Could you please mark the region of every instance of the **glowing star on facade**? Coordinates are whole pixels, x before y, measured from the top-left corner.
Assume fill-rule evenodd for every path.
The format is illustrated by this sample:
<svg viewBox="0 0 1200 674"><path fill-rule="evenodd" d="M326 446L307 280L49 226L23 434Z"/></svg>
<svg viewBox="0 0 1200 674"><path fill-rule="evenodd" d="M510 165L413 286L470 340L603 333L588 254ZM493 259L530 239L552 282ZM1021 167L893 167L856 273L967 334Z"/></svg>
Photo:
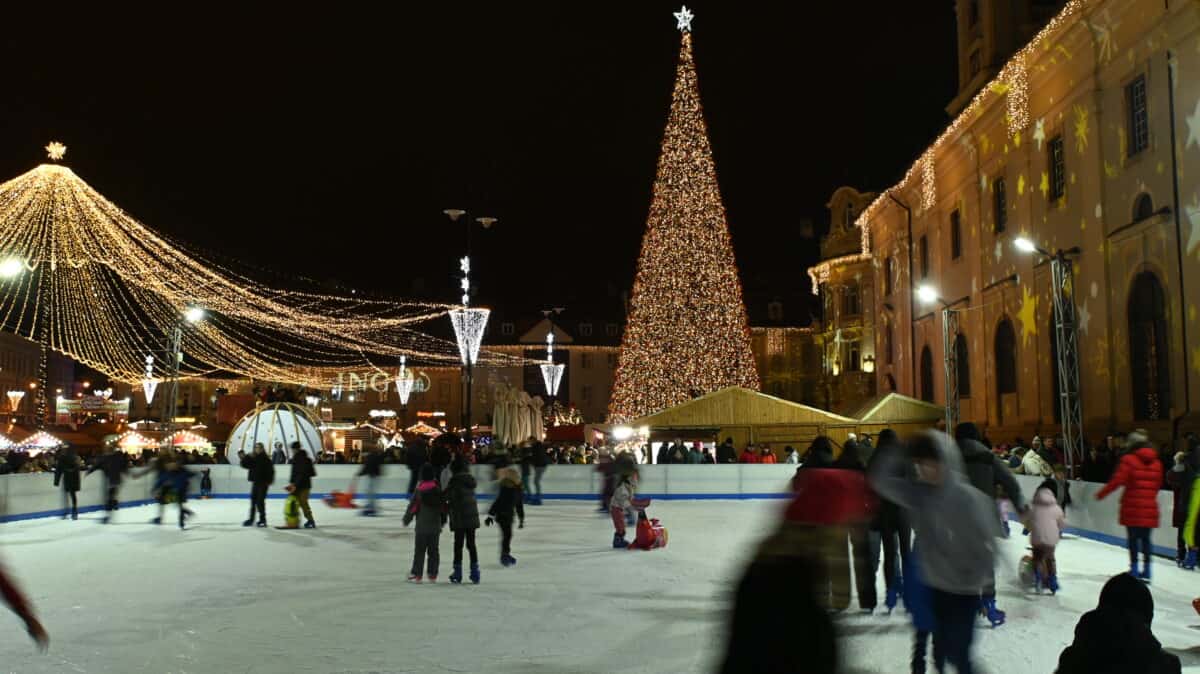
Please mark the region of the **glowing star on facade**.
<svg viewBox="0 0 1200 674"><path fill-rule="evenodd" d="M1196 144L1200 144L1200 99L1198 99L1193 113L1186 118L1186 123L1188 130L1188 136L1185 145L1185 150Z"/></svg>
<svg viewBox="0 0 1200 674"><path fill-rule="evenodd" d="M1033 137L1037 145L1039 153L1042 149L1042 145L1045 140L1045 136L1044 119L1040 118L1035 122L1035 129L1033 133Z"/></svg>
<svg viewBox="0 0 1200 674"><path fill-rule="evenodd" d="M694 14L684 5L682 5L680 11L672 13L677 21L677 29L683 32L691 32L691 23L694 18Z"/></svg>
<svg viewBox="0 0 1200 674"><path fill-rule="evenodd" d="M1030 336L1037 336L1037 313L1038 297L1030 292L1028 288L1022 287L1022 302L1021 307L1017 314L1017 317L1021 324L1022 338L1022 344L1024 347Z"/></svg>
<svg viewBox="0 0 1200 674"><path fill-rule="evenodd" d="M1074 133L1077 151L1081 154L1085 151L1088 145L1088 138L1090 130L1088 109L1079 105L1075 105L1073 109L1075 118L1074 125Z"/></svg>
<svg viewBox="0 0 1200 674"><path fill-rule="evenodd" d="M1003 253L1003 247L1001 242L998 239L995 244L994 251L994 257L996 262L998 263L1001 261Z"/></svg>
<svg viewBox="0 0 1200 674"><path fill-rule="evenodd" d="M1200 198L1194 192L1192 203L1185 206L1185 210L1190 227L1185 250L1186 254L1191 255L1200 245Z"/></svg>
<svg viewBox="0 0 1200 674"><path fill-rule="evenodd" d="M1091 317L1087 307L1087 301L1086 298L1078 313L1078 324L1080 333L1085 334L1088 332L1088 325L1089 327Z"/></svg>
<svg viewBox="0 0 1200 674"><path fill-rule="evenodd" d="M52 141L45 148L48 158L55 161L61 160L65 155L67 148L65 145L57 141Z"/></svg>

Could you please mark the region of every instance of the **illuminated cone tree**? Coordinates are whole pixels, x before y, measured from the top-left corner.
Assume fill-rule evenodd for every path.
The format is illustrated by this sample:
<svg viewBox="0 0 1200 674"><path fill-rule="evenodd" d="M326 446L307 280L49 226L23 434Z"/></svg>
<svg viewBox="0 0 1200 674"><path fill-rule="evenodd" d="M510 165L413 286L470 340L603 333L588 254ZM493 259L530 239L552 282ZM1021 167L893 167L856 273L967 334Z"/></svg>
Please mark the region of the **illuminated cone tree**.
<svg viewBox="0 0 1200 674"><path fill-rule="evenodd" d="M671 108L662 144L655 183L610 405L610 416L614 421L631 420L728 386L758 389L759 380L750 346L750 338L742 293L700 101L690 33L681 21L682 41Z"/></svg>

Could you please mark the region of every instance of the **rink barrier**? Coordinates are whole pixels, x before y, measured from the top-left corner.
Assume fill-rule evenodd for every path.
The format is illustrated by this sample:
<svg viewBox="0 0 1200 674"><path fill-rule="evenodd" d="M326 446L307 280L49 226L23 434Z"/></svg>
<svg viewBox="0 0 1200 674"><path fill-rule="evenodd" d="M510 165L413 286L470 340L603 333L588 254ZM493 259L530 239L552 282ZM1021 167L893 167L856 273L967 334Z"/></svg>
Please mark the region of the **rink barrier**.
<svg viewBox="0 0 1200 674"><path fill-rule="evenodd" d="M789 482L796 469L791 465L645 465L639 466L641 495L660 500L739 500L786 499L789 495ZM1097 483L1071 482L1073 505L1067 509L1068 533L1096 541L1124 547L1127 533L1119 524L1120 491L1099 502L1093 496L1103 486ZM53 486L53 473L0 475L0 522L6 522L58 516L62 513L62 490ZM542 480L545 500L596 500L604 478L593 466L579 465L549 465ZM345 491L362 466L350 464L318 464L311 497L320 500L333 491ZM250 488L244 468L226 465L210 465L214 498L246 499ZM1170 526L1173 504L1171 491L1159 491L1160 527L1152 531L1151 543L1155 554L1175 557L1175 530ZM390 500L406 499L410 471L403 465L385 464L383 476L377 480L378 498ZM118 496L124 506L152 504L152 475L125 478ZM83 476L78 501L80 513L102 510L104 477L98 473ZM497 489L490 466L470 467L478 482L477 495L480 500L492 500ZM268 493L268 498L284 499L289 466L276 466L277 478ZM1027 501L1043 478L1017 475ZM190 497L199 496L200 466L190 466L196 473L191 482ZM358 498L363 498L366 478L359 478Z"/></svg>

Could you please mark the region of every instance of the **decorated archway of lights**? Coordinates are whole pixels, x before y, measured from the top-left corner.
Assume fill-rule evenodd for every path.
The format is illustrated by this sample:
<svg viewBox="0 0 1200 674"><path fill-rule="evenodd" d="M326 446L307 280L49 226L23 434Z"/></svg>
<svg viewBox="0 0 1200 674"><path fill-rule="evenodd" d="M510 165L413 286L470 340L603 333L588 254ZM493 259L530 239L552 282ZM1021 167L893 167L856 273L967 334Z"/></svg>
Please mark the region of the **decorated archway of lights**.
<svg viewBox="0 0 1200 674"><path fill-rule="evenodd" d="M0 185L0 326L72 358L115 379L131 383L172 376L170 353L183 353L177 376L186 377L220 370L263 380L326 388L337 373L353 368L375 368L375 360L393 366L400 355L412 362L459 363L458 344L419 333L411 326L445 315L452 306L269 287L192 252L146 227L99 194L67 167L47 163ZM525 360L484 351L478 361L485 365L523 364ZM51 151L51 159L61 159L61 152ZM178 338L177 350L169 343L174 335Z"/></svg>

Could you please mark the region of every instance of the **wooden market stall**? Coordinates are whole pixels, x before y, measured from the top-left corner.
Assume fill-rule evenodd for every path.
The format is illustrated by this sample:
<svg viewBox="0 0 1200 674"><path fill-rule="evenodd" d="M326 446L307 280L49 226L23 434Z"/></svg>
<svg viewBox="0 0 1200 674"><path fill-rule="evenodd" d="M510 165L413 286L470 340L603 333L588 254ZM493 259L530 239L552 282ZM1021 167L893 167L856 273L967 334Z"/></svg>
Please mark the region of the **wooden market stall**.
<svg viewBox="0 0 1200 674"><path fill-rule="evenodd" d="M945 407L913 398L895 392L891 392L867 401L854 415L858 420L858 432L874 435L886 428L890 428L902 437L918 431L934 427L937 422L945 417Z"/></svg>

